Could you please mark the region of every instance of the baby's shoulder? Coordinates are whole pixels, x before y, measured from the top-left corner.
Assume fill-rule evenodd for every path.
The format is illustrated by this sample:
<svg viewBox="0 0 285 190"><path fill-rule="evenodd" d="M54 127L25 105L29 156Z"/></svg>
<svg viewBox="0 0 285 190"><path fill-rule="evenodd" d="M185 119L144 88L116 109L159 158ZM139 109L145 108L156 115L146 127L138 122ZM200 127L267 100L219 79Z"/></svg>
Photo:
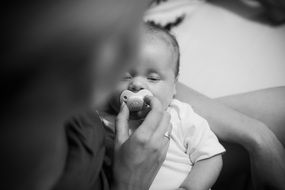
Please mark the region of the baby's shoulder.
<svg viewBox="0 0 285 190"><path fill-rule="evenodd" d="M168 108L168 112L169 112L171 116L175 116L176 115L180 120L187 118L189 119L190 116L193 115L194 112L192 106L190 104L180 101L176 99L173 99L170 104Z"/></svg>
<svg viewBox="0 0 285 190"><path fill-rule="evenodd" d="M185 134L193 134L199 131L207 129L208 125L207 121L193 110L192 106L184 102L182 102L176 99L173 99L168 109L169 114L170 112L171 117L171 121L175 126L179 130L180 130Z"/></svg>

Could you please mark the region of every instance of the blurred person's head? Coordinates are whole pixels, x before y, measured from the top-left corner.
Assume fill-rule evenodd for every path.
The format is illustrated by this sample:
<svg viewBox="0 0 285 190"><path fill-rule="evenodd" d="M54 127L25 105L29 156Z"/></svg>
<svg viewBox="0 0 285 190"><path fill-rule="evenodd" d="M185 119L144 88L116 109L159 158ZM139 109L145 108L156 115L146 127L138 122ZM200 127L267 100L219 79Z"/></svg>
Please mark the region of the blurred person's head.
<svg viewBox="0 0 285 190"><path fill-rule="evenodd" d="M104 101L106 95L115 83L115 79L135 55L137 35L136 30L146 3L140 0L127 0L117 1L113 0L75 1L30 1L12 5L8 5L5 14L7 20L5 29L7 32L5 36L2 36L6 45L4 50L5 54L1 71L1 75L4 76L4 83L9 84L7 91L7 97L13 97L19 95L29 89L24 86L32 86L41 93L44 92L48 94L59 94L63 97L66 104L86 105L89 104L92 93L95 101L95 107ZM42 79L45 83L39 84Z"/></svg>
<svg viewBox="0 0 285 190"><path fill-rule="evenodd" d="M47 190L59 175L62 169L57 163L59 159L54 159L54 152L57 147L52 143L49 147L51 152L49 155L41 154L41 149L47 149L46 145L51 142L49 138L58 139L50 136L51 132L63 127L62 121L75 112L79 111L89 105L93 99L96 108L103 103L112 88L116 83L118 77L135 55L137 28L146 5L146 1L140 0L93 0L74 1L66 0L58 1L54 0L28 1L19 2L6 2L2 7L2 34L1 38L2 46L5 48L1 57L1 105L3 112L1 119L4 124L5 132L1 131L1 139L8 148L2 150L7 168L3 172L11 170L11 163L17 170L16 174L12 172L13 180L10 184L25 189L24 184L19 183L18 178L28 186L36 182L35 189L40 189L46 186ZM26 151L27 158L21 158L21 160L29 162L31 167L20 162L13 162L11 158L17 158L17 153ZM46 157L47 162L37 163L37 159L29 161L29 155L33 155L33 158ZM29 181L29 176L34 176L33 181ZM25 167L29 167L29 173L26 173Z"/></svg>
<svg viewBox="0 0 285 190"><path fill-rule="evenodd" d="M147 23L142 28L142 32L141 43L139 54L139 61L132 65L122 78L115 91L111 102L112 106L117 111L120 103L119 98L122 91L127 90L131 91L135 93L143 89L149 90L153 95L159 99L162 104L165 110L169 105L176 93L176 85L177 79L179 72L179 56L180 58L179 48L178 44L174 36L164 29L154 25Z"/></svg>

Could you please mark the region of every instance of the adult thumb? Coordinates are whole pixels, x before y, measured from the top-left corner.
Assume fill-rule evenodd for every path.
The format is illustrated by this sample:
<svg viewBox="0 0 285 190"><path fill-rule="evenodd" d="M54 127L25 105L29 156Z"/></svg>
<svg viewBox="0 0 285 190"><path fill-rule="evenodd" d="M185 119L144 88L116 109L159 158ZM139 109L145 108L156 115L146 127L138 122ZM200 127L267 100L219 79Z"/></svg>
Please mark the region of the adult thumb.
<svg viewBox="0 0 285 190"><path fill-rule="evenodd" d="M129 116L129 110L126 104L123 102L121 106L119 114L117 116L115 125L116 137L116 144L120 146L122 144L129 138L129 128L128 124Z"/></svg>

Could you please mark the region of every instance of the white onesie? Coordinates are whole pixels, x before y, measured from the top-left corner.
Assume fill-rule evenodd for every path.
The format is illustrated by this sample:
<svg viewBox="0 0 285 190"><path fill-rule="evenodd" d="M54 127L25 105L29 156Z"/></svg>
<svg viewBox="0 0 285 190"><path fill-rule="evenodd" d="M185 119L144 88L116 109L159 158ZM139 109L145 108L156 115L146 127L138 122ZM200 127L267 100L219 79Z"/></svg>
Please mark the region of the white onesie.
<svg viewBox="0 0 285 190"><path fill-rule="evenodd" d="M219 142L216 136L210 129L207 121L203 118L194 112L190 105L179 101L174 99L171 103L167 110L171 116L171 123L173 128L172 130L169 148L167 153L166 158L161 167L151 186L150 190L173 190L179 187L188 175L192 167L197 161L209 158L222 153L226 151L224 148Z"/></svg>

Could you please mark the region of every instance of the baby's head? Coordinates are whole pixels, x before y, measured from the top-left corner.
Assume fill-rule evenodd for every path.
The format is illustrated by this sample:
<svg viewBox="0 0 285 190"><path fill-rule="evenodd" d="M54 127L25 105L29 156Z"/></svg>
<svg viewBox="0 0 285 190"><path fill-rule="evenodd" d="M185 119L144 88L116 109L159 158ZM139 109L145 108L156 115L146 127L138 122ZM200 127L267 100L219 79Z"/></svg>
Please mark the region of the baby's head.
<svg viewBox="0 0 285 190"><path fill-rule="evenodd" d="M179 74L180 60L180 51L178 43L175 36L168 31L161 27L153 24L151 23L145 23L142 27L141 34L142 32L141 39L142 37L141 44L141 50L145 50L146 46L149 46L164 47L164 50L162 47L161 51L157 50L157 53L165 54L166 55L170 55L168 62L173 69L175 78L176 80ZM141 58L143 60L153 57L150 55L142 55ZM160 62L159 58L157 61ZM143 53L143 51L140 52Z"/></svg>
<svg viewBox="0 0 285 190"><path fill-rule="evenodd" d="M122 78L117 87L114 94L114 98L112 102L114 108L117 110L120 104L119 99L121 92L125 90L129 90L135 93L143 89L149 90L162 104L164 109L168 107L171 101L176 93L176 85L177 79L179 72L179 56L180 58L179 48L178 44L174 36L169 33L165 30L156 26L149 24L144 24L142 28L141 43L138 62L133 64L125 74Z"/></svg>

